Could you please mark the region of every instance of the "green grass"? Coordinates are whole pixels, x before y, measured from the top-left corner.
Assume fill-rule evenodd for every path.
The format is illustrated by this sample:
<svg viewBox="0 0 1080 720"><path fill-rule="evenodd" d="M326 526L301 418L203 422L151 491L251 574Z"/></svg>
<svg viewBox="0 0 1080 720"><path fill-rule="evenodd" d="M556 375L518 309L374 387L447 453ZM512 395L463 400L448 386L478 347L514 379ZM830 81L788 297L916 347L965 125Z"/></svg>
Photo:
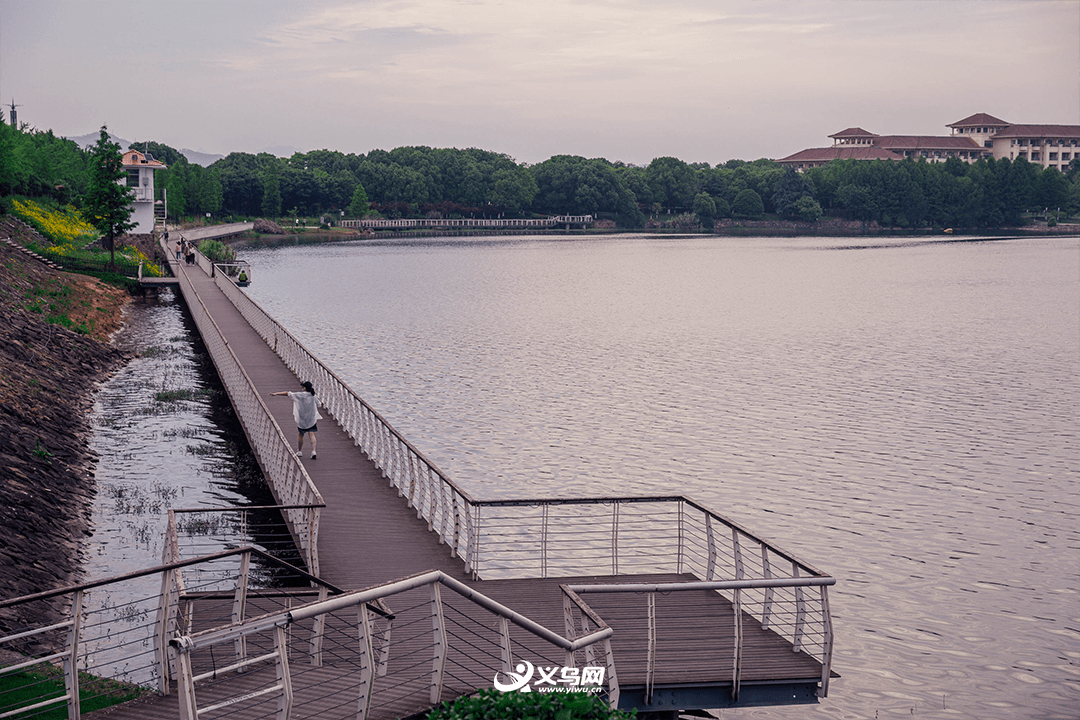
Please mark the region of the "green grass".
<svg viewBox="0 0 1080 720"><path fill-rule="evenodd" d="M42 666L41 668L0 676L0 712L7 712L20 707L30 706L49 699L62 697L66 693L62 669L51 666ZM82 714L119 704L136 698L149 691L139 686L94 676L88 673L79 672L80 692L80 707ZM67 718L67 702L59 702L53 707L14 716L44 720L62 720Z"/></svg>

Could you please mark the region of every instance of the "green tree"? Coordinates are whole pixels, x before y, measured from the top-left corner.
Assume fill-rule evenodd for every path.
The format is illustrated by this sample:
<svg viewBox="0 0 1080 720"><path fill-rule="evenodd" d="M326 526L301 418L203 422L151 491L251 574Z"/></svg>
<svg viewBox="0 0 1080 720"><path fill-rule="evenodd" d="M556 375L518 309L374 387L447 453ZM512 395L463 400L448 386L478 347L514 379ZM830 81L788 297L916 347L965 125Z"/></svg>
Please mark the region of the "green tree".
<svg viewBox="0 0 1080 720"><path fill-rule="evenodd" d="M103 235L105 245L110 252L110 265L115 265L115 239L137 226L130 219L134 211L133 198L129 188L120 183L125 177L119 144L110 140L106 126L102 125L97 143L91 149L91 172L90 183L82 211L83 217Z"/></svg>
<svg viewBox="0 0 1080 720"><path fill-rule="evenodd" d="M264 177L263 184L264 189L262 203L262 212L264 217L271 218L276 218L280 216L282 204L282 197L279 182L276 172L267 172Z"/></svg>
<svg viewBox="0 0 1080 720"><path fill-rule="evenodd" d="M370 213L370 202L362 184L357 184L356 188L353 193L348 210L349 215L356 218L362 218Z"/></svg>
<svg viewBox="0 0 1080 720"><path fill-rule="evenodd" d="M819 203L809 195L803 195L795 202L795 214L800 220L812 222L817 220L823 215L823 211Z"/></svg>
<svg viewBox="0 0 1080 720"><path fill-rule="evenodd" d="M736 196L732 205L732 214L735 218L744 219L759 219L764 213L764 204L760 195L754 190L747 188L739 192Z"/></svg>
<svg viewBox="0 0 1080 720"><path fill-rule="evenodd" d="M716 204L713 198L707 193L702 192L695 195L693 206L693 212L698 218L703 228L710 231L714 229L716 214Z"/></svg>
<svg viewBox="0 0 1080 720"><path fill-rule="evenodd" d="M645 173L655 201L661 203L667 210L691 210L694 199L700 189L701 183L695 170L685 162L673 157L661 157L653 160L646 169Z"/></svg>

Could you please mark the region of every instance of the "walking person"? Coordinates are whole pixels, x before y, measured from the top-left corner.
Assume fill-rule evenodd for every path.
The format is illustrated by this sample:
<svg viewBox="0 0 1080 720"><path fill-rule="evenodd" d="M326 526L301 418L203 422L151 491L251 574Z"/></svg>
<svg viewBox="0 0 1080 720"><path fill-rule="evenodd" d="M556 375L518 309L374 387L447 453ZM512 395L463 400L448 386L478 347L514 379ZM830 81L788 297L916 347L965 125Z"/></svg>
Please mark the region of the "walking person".
<svg viewBox="0 0 1080 720"><path fill-rule="evenodd" d="M311 449L311 459L316 459L316 445L317 421L322 418L318 411L318 402L312 384L308 381L302 382L303 392L283 391L272 393L272 396L288 395L293 401L293 409L294 419L298 428L298 444L296 453L297 457L301 457L305 435L310 433Z"/></svg>
<svg viewBox="0 0 1080 720"><path fill-rule="evenodd" d="M179 262L182 258L182 253L183 247L182 242L182 238L177 240L175 246L175 250L176 260Z"/></svg>

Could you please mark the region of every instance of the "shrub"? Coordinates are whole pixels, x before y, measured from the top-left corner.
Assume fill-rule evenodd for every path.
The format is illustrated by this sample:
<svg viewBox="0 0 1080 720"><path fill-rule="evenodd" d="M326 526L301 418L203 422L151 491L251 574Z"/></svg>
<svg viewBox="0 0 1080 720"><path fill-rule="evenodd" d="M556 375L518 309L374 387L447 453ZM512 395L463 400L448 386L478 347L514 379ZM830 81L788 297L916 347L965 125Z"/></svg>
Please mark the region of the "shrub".
<svg viewBox="0 0 1080 720"><path fill-rule="evenodd" d="M428 720L517 720L524 717L533 720L628 720L635 717L635 713L610 709L605 701L596 695L581 693L500 692L493 689L487 689L473 696L459 698L436 708L429 714Z"/></svg>
<svg viewBox="0 0 1080 720"><path fill-rule="evenodd" d="M204 240L199 245L199 250L208 258L213 262L224 263L236 261L236 253L234 249L218 240Z"/></svg>
<svg viewBox="0 0 1080 720"><path fill-rule="evenodd" d="M733 217L740 219L759 219L764 213L764 207L763 200L757 192L751 189L744 189L737 194L732 204L731 209Z"/></svg>

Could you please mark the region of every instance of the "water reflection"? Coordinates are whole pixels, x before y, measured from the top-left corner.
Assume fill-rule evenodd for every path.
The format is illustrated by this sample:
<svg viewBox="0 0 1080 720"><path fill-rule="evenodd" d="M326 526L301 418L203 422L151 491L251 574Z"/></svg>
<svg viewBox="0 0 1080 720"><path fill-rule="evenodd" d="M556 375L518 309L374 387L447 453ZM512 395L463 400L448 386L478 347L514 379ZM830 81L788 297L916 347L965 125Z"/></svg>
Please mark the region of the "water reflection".
<svg viewBox="0 0 1080 720"><path fill-rule="evenodd" d="M747 709L725 717L886 717L1073 718L1080 703L1077 552L1080 547L1080 444L1077 440L1080 362L1080 249L1076 238L951 242L620 236L592 240L516 237L493 241L435 240L291 247L245 252L258 280L247 290L450 476L481 497L685 493L839 577L832 601L837 635L835 668L843 675L819 708Z"/></svg>
<svg viewBox="0 0 1080 720"><path fill-rule="evenodd" d="M100 388L93 411L94 436L90 445L99 456L95 472L97 491L93 507L93 533L85 544L85 576L97 578L140 570L160 564L169 508L256 506L275 504L213 368L181 303L168 289L158 298L136 301L116 342L140 355ZM240 521L230 516L185 543L185 558L252 543L294 562L297 556L290 540L281 537L281 517L277 512L252 511L253 518L245 518L242 532L237 532ZM273 578L278 574L260 569L262 576Z"/></svg>

